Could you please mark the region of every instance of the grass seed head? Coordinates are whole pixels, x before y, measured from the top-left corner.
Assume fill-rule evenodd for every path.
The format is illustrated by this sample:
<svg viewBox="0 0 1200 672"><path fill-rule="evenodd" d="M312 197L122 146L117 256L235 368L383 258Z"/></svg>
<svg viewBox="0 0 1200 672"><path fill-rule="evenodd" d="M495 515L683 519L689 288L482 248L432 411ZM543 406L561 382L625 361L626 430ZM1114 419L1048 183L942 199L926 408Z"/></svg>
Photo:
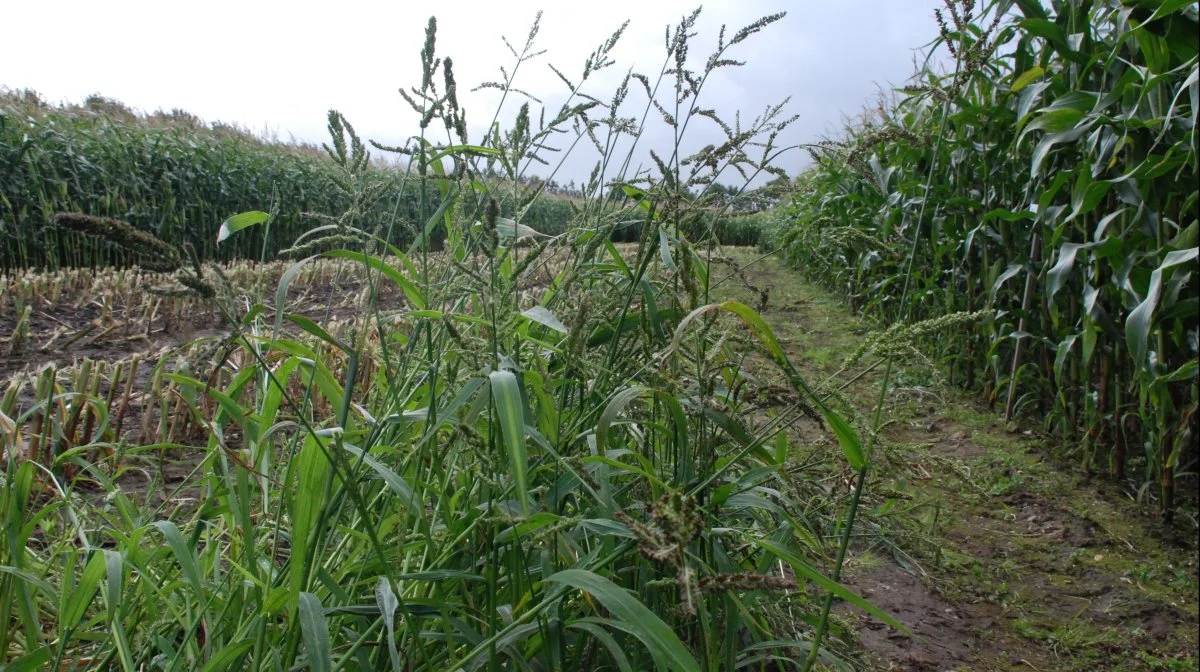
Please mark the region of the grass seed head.
<svg viewBox="0 0 1200 672"><path fill-rule="evenodd" d="M128 223L114 218L93 216L75 212L58 212L52 220L58 227L107 240L137 256L141 266L147 269L160 272L170 272L178 269L183 263L175 247L146 232L139 230Z"/></svg>

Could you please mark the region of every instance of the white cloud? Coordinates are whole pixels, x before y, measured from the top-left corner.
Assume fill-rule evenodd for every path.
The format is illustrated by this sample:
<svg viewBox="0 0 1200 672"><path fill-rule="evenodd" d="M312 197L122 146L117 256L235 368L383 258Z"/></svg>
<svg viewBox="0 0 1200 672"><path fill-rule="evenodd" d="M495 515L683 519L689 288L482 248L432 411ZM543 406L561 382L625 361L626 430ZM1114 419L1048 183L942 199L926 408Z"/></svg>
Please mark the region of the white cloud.
<svg viewBox="0 0 1200 672"><path fill-rule="evenodd" d="M330 107L340 109L364 136L389 143L413 134L415 118L395 89L420 82L419 55L429 14L438 15L437 53L453 58L460 89L500 78L499 66L512 67L513 59L500 40L502 34L519 48L540 5L526 1L434 3L343 1L336 3L214 0L204 3L125 1L102 3L82 1L48 3L25 0L6 7L7 26L43 26L44 30L8 31L0 46L0 86L35 89L51 100L78 100L95 91L144 110L181 108L208 120L220 120L310 141L325 140L325 114ZM745 119L790 95L789 112L802 115L786 140L790 143L814 141L869 102L878 87L901 83L911 72L914 49L933 37L932 0L858 0L842 2L742 2L708 2L701 15L692 57L703 58L724 22L731 32L765 14L788 10L789 16L738 47L732 55L748 64L714 77L705 102L730 118L739 107ZM613 53L617 65L599 75L590 91L606 99L628 68L657 75L664 56L664 29L695 6L673 0L609 0L599 3L560 3L546 8L537 42L548 54L523 66L516 84L552 104L561 99L562 84L546 65L551 62L570 77L577 77L586 56L628 18L631 25ZM474 135L482 132L499 98L494 90L462 95ZM585 176L591 159L580 157L567 168L567 178ZM706 129L698 129L696 146L718 139ZM782 164L794 171L805 159L794 152ZM658 130L646 138L656 145L668 139Z"/></svg>

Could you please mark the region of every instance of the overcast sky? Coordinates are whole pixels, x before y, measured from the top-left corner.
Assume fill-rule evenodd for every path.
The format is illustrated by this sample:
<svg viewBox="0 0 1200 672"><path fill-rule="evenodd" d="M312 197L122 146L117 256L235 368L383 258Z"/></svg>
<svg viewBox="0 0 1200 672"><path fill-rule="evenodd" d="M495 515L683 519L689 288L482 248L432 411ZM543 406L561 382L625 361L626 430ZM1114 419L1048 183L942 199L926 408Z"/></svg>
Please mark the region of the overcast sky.
<svg viewBox="0 0 1200 672"><path fill-rule="evenodd" d="M13 0L4 9L8 29L0 43L0 87L34 89L51 101L77 101L96 92L142 110L181 108L210 121L234 122L257 131L316 142L324 142L326 110L338 108L365 137L391 144L415 133L415 117L395 90L419 84L424 25L431 14L438 17L437 53L453 58L460 90L500 77L499 66L511 67L513 60L500 36L520 46L538 9L545 9L537 44L548 53L522 67L516 85L540 97L556 112L563 86L547 64L576 79L588 54L628 18L632 22L613 53L617 65L597 77L588 91L605 101L628 69L656 76L664 60L664 29L697 5L670 0L537 3L514 0L435 2L341 0L333 3L211 0L201 3ZM701 101L731 120L737 109L748 119L790 95L789 113L801 116L782 141L787 144L815 141L838 128L844 115L855 115L881 91L905 82L924 46L937 33L932 14L938 0L723 1L705 3L690 54L698 65L714 44L721 23L732 32L763 15L786 10L787 17L735 48L729 56L748 62L711 80ZM474 140L478 140L496 108L496 91L461 94ZM595 155L575 155L557 178L563 183L586 176ZM697 126L689 144L698 146L722 140L719 131ZM655 124L642 146L662 148L670 136ZM779 164L794 173L808 158L795 150L782 157ZM625 114L639 112L645 100L632 93ZM511 120L513 107L500 117Z"/></svg>

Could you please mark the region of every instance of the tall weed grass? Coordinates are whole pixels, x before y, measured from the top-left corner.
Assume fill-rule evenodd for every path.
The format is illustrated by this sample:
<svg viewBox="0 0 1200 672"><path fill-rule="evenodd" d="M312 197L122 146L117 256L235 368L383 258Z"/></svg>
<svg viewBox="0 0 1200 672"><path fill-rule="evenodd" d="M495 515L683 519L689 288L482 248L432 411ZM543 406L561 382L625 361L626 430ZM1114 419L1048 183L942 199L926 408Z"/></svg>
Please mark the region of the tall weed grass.
<svg viewBox="0 0 1200 672"><path fill-rule="evenodd" d="M593 74L614 65L610 55L623 29L601 44L570 79L570 99L539 128L512 77L538 57L536 22L494 86L518 106L509 130L474 142L467 136L451 62L436 53L436 22L429 21L421 54L423 79L403 96L422 115L421 133L399 148L413 167L396 192L379 187L367 147L340 113L329 114L331 181L344 208L289 241L301 258L280 276L273 311L261 302L224 300L219 272L194 264L234 331L187 367L159 371L188 426L140 446L103 427L79 446L70 410L83 402L103 410L89 382L69 386L51 370L42 372L35 402L12 425L31 420L53 459L8 461L0 507L6 541L0 548L0 647L9 670L51 669L730 670L849 666L823 643L835 596L901 626L835 581L849 541L869 454L857 428L809 385L758 312L736 301L715 301L710 262L720 251L694 194L726 168L752 176L770 168L744 151L754 143L768 150L788 120L777 106L735 129L698 104L710 74L730 66L742 43L783 17L775 14L717 38L711 52L696 60L695 12L668 30L665 62L657 74L629 73L611 97L587 93ZM627 207L603 196L584 200L570 230L518 247L528 230L527 210L502 210L531 163L560 137L601 149L586 194L624 193L639 224L637 243L618 249L610 235L631 219ZM330 258L356 264L366 290L346 323L295 313L286 305L287 288L308 266ZM166 501L121 486L125 471L147 468L138 455L171 454L195 467ZM796 460L814 454L860 476L849 503L793 475ZM660 118L674 133L675 146L650 150L654 169L634 175L630 156L611 151L620 136L640 137L647 119ZM267 209L226 219L220 245L236 244L279 222ZM684 157L678 148L689 125L714 122L728 134L725 146ZM418 207L412 242L396 245L400 217L378 219L376 207L395 212L410 195ZM749 365L754 350L788 382L791 395L774 393ZM404 310L384 309L378 300L385 285L405 296ZM813 441L801 444L789 430L803 424ZM478 179L491 167L504 181Z"/></svg>

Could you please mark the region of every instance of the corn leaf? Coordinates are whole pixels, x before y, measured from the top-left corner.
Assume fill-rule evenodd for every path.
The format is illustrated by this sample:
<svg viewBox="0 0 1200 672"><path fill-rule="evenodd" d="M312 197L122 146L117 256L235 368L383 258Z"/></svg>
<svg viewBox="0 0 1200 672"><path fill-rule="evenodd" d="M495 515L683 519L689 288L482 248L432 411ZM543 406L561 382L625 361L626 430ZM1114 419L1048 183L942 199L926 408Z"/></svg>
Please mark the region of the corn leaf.
<svg viewBox="0 0 1200 672"><path fill-rule="evenodd" d="M221 225L219 229L216 242L219 244L235 233L246 228L267 222L271 218L268 213L260 211L248 211L233 216L225 220Z"/></svg>

